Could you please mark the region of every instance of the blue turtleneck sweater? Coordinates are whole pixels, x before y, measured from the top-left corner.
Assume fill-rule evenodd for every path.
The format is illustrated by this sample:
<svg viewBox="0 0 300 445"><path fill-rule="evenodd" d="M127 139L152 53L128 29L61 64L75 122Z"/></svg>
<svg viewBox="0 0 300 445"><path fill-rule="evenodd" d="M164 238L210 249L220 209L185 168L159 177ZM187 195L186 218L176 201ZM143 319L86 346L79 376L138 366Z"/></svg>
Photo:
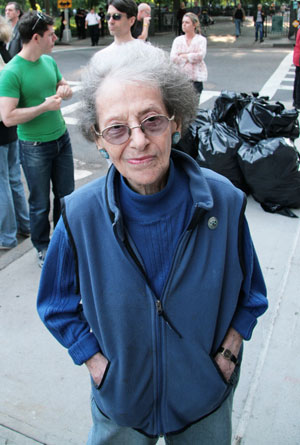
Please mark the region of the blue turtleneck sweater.
<svg viewBox="0 0 300 445"><path fill-rule="evenodd" d="M163 291L164 284L168 276L178 241L189 221L192 207L192 198L189 191L188 182L188 178L184 172L176 169L171 161L168 180L164 189L156 194L148 195L141 195L129 188L122 176L121 178L119 199L125 226L139 253L143 260L145 271L151 286L159 299Z"/></svg>

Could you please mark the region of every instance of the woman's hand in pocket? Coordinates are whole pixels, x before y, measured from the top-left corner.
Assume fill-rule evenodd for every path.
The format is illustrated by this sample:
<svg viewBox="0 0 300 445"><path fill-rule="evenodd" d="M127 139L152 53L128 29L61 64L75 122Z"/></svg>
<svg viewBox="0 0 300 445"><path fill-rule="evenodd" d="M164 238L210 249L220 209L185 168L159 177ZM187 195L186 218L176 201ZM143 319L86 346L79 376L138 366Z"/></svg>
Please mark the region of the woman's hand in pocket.
<svg viewBox="0 0 300 445"><path fill-rule="evenodd" d="M99 352L98 352L88 360L85 363L87 367L96 386L99 387L101 383L107 367L108 365L108 360Z"/></svg>

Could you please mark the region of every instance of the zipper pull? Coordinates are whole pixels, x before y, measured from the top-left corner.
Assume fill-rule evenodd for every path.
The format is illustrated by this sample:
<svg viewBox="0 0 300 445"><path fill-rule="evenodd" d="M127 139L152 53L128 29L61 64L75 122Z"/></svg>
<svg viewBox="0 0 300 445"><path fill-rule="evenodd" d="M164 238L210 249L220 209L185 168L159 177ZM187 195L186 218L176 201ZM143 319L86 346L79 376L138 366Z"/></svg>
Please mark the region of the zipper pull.
<svg viewBox="0 0 300 445"><path fill-rule="evenodd" d="M159 316L162 316L163 315L163 311L161 302L160 300L156 300L156 305L157 311Z"/></svg>
<svg viewBox="0 0 300 445"><path fill-rule="evenodd" d="M164 311L162 307L161 301L160 300L156 300L156 305L157 311L159 316L163 316L162 317L165 321L170 329L174 331L179 337L180 338L182 338L182 336L178 330L177 330L171 322L168 317Z"/></svg>

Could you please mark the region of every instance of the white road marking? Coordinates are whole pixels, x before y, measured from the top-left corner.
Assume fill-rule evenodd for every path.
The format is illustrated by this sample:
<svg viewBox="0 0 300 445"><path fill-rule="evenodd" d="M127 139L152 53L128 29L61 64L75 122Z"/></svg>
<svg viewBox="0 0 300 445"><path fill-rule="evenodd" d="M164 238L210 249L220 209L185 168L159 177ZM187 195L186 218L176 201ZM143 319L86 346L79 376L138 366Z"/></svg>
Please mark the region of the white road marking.
<svg viewBox="0 0 300 445"><path fill-rule="evenodd" d="M81 170L75 169L74 171L74 175L75 181L82 179L91 175L93 173L87 170Z"/></svg>
<svg viewBox="0 0 300 445"><path fill-rule="evenodd" d="M75 111L80 108L80 104L82 104L78 101L70 105L65 106L61 108L61 113L62 111L63 116L65 116L65 114L69 114Z"/></svg>
<svg viewBox="0 0 300 445"><path fill-rule="evenodd" d="M293 85L289 86L290 85L280 85L278 88L278 90L286 90L293 91Z"/></svg>
<svg viewBox="0 0 300 445"><path fill-rule="evenodd" d="M220 95L220 91L207 90L203 90L200 97L200 104L201 104L209 100L214 97L218 97Z"/></svg>
<svg viewBox="0 0 300 445"><path fill-rule="evenodd" d="M78 119L76 118L71 117L67 116L64 116L64 121L65 119L66 124L71 125L77 125L78 123Z"/></svg>
<svg viewBox="0 0 300 445"><path fill-rule="evenodd" d="M74 173L75 181L79 180L91 175L93 173L89 171L82 168L80 167L84 167L86 164L86 163L75 158L74 159Z"/></svg>
<svg viewBox="0 0 300 445"><path fill-rule="evenodd" d="M273 96L274 96L277 90L279 89L281 81L285 78L291 68L293 56L293 52L290 52L283 60L278 67L270 77L262 88L260 92L261 97L262 96L266 96L270 97L271 100Z"/></svg>

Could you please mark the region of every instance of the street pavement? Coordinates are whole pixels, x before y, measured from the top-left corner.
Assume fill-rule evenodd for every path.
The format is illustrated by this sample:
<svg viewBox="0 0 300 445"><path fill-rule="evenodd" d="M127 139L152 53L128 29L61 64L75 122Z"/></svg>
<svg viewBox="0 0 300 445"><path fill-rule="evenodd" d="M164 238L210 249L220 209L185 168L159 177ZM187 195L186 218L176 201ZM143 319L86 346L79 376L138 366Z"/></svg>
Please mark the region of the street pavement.
<svg viewBox="0 0 300 445"><path fill-rule="evenodd" d="M0 312L1 357L0 378L0 445L83 445L86 441L91 422L89 407L90 385L87 368L75 366L68 354L47 331L40 321L36 311L36 299L40 274L35 251L28 239L22 240L16 248L0 254L0 285L1 289ZM246 342L240 382L235 395L233 415L233 445L300 445L300 417L299 413L300 399L300 300L299 296L300 282L300 219L283 216L264 212L258 203L249 196L246 214L268 289L269 309L259 321L250 342ZM231 38L235 28L232 23L222 18L208 30L208 45L227 45L243 47L254 45L254 31L250 19L245 24L240 39ZM278 45L293 45L287 37L268 38L260 45L267 47ZM174 36L169 33L151 38L154 43L168 48ZM68 48L89 43L87 39L83 42L73 39ZM285 108L291 108L292 103L288 101ZM65 45L59 45L56 50L64 49ZM295 215L300 216L300 210L295 210ZM106 37L107 45L110 38Z"/></svg>

